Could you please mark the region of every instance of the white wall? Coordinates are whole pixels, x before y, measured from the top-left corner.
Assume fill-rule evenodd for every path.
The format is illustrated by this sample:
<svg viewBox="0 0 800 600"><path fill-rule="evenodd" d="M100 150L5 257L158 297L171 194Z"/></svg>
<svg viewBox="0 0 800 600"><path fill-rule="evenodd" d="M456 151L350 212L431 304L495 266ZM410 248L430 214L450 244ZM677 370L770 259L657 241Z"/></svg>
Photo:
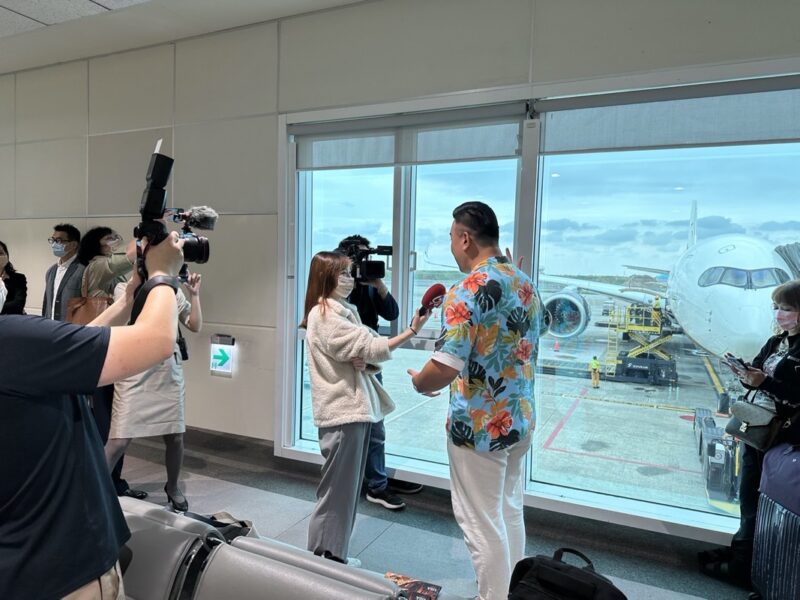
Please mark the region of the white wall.
<svg viewBox="0 0 800 600"><path fill-rule="evenodd" d="M191 359L187 365L187 420L190 425L272 440L276 344L277 216L278 114L320 108L369 104L510 85L570 82L574 91L598 91L598 80L614 85L645 73L650 84L676 84L687 68L706 67L697 73L720 73L736 63L749 62L750 74L770 74L776 59L800 57L800 42L795 25L800 19L800 3L785 1L691 0L381 0L132 51L0 76L0 239L8 243L14 264L29 277L29 313L40 310L44 271L53 259L45 242L54 223L66 219L82 229L108 223L130 236L149 154L158 136L176 159L171 191L174 205L211 204L224 214L212 237L212 262L196 269L204 275L205 331L189 337ZM209 334L226 333L236 336L242 358L234 379L210 378L207 369Z"/></svg>

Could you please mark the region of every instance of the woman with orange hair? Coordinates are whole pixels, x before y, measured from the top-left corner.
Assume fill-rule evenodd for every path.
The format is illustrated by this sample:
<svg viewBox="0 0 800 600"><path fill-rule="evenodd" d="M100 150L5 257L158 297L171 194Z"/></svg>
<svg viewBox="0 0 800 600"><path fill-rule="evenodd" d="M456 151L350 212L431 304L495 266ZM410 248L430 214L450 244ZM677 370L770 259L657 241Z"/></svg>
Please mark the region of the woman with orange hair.
<svg viewBox="0 0 800 600"><path fill-rule="evenodd" d="M319 252L311 260L302 327L307 330L305 342L310 373L314 422L319 431L320 450L325 460L320 483L317 489L317 502L309 523L308 549L318 555L340 562L348 562L347 555L367 455L371 424L378 422L394 409L394 403L375 376L381 370L377 365L391 358L391 351L416 335L430 316L415 313L409 328L393 338L381 337L369 327L362 324L356 308L346 301L353 288L354 280L351 274L351 261L347 256L332 252Z"/></svg>

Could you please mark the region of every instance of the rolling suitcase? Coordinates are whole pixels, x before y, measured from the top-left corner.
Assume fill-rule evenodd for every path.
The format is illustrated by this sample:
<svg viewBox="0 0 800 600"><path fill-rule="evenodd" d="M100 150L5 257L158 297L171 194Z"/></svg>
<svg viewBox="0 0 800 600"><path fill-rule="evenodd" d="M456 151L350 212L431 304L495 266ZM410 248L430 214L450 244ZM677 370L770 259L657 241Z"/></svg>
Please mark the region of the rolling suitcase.
<svg viewBox="0 0 800 600"><path fill-rule="evenodd" d="M756 527L752 568L752 578L753 586L763 600L783 600L800 598L800 447L787 444L781 444L768 451L764 458Z"/></svg>

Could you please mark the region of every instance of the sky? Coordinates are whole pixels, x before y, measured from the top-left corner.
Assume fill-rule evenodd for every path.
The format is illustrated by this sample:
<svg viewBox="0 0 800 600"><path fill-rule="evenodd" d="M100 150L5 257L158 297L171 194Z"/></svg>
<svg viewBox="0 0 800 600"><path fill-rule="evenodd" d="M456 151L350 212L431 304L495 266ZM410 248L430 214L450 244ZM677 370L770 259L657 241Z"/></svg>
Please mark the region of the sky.
<svg viewBox="0 0 800 600"><path fill-rule="evenodd" d="M669 269L686 247L692 202L697 202L699 240L727 233L747 234L777 244L800 241L800 143L564 154L543 157L541 172L541 206L540 271L560 275L631 275L622 265L631 264ZM482 200L494 208L501 228L501 247L512 244L517 163L516 159L421 166L417 168L415 237L420 269L456 269L448 246L452 208L467 200ZM341 238L356 233L367 236L374 244L391 244L392 226L393 171L392 167L314 172L313 251L335 248Z"/></svg>

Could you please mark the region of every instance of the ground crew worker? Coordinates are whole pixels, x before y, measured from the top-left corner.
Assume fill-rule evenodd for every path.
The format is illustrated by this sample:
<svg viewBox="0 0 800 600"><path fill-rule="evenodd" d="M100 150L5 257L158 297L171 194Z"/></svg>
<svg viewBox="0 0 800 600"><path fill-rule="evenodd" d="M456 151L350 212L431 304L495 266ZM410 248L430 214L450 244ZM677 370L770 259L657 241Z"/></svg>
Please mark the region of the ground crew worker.
<svg viewBox="0 0 800 600"><path fill-rule="evenodd" d="M589 366L591 374L592 386L594 388L599 388L600 378L600 363L596 356L593 356Z"/></svg>

